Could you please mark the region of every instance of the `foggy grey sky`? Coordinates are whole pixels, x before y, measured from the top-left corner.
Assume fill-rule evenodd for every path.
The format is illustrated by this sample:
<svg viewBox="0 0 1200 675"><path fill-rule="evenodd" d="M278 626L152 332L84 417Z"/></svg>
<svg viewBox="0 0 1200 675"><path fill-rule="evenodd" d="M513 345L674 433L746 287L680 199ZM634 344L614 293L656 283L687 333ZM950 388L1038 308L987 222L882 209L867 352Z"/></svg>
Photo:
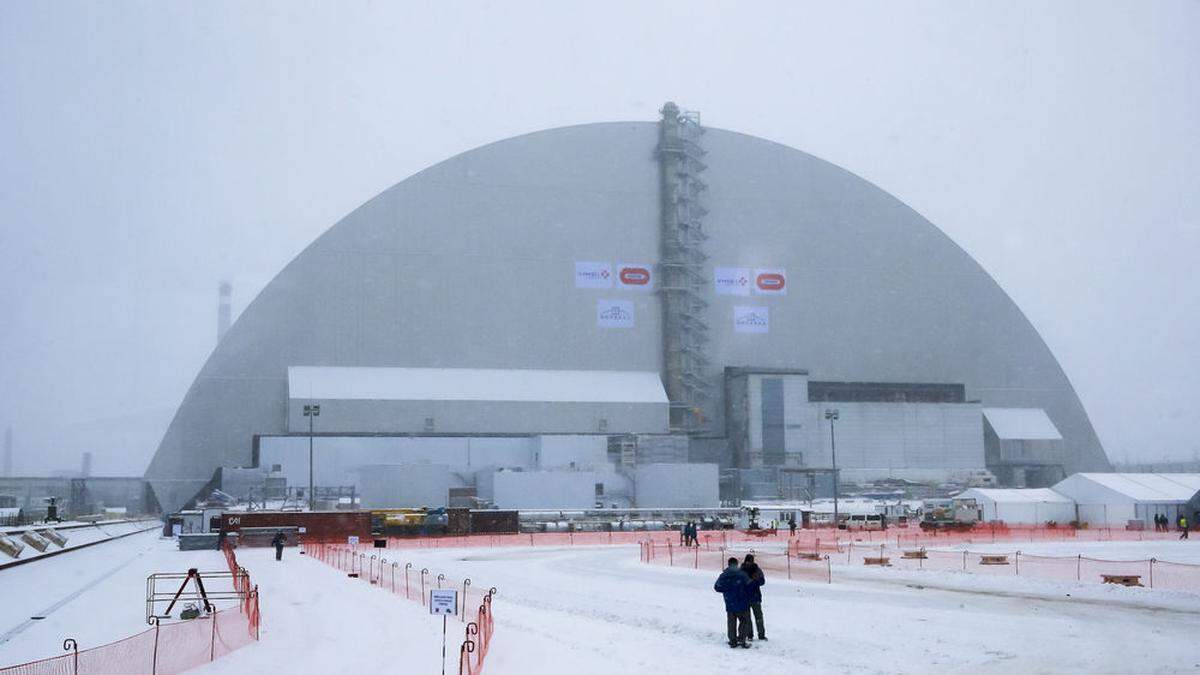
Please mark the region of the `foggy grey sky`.
<svg viewBox="0 0 1200 675"><path fill-rule="evenodd" d="M1200 2L1141 3L670 3L325 3L5 2L0 11L0 426L14 426L18 474L76 467L81 451L94 450L97 473L140 474L192 379L215 343L217 282L233 281L235 314L302 248L341 217L392 184L437 161L481 144L537 129L595 121L652 120L665 99L702 112L704 124L762 136L817 155L871 180L929 218L993 274L1036 326L1072 380L1112 460L1189 458L1200 451L1200 280Z"/></svg>

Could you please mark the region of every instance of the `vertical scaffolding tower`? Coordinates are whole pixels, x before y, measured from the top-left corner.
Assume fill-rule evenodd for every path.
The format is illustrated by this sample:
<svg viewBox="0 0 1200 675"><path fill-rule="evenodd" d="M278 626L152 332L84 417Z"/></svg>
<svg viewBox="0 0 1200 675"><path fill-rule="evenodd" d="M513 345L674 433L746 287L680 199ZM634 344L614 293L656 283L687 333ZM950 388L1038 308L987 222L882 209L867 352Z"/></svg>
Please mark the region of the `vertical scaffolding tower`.
<svg viewBox="0 0 1200 675"><path fill-rule="evenodd" d="M660 141L657 152L661 171L661 230L659 292L662 296L665 388L670 402L670 427L673 432L698 433L708 431L703 406L712 397L711 384L706 376L711 366L707 356L708 326L706 318L707 304L703 298L705 252L703 246L707 237L702 223L707 212L701 204L701 198L708 185L698 177L707 168L702 159L705 153L700 143L703 133L698 113L682 111L671 101L661 109Z"/></svg>

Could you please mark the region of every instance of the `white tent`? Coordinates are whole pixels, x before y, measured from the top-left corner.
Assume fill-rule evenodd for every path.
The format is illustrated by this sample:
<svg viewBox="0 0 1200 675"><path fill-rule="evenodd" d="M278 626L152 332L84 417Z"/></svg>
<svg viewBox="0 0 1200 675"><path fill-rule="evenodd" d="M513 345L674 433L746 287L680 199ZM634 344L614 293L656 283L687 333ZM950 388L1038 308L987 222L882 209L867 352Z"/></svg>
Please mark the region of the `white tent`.
<svg viewBox="0 0 1200 675"><path fill-rule="evenodd" d="M971 488L960 494L960 498L974 498L982 509L984 521L1001 521L1012 524L1043 524L1051 521L1062 524L1075 520L1075 501L1049 488L1025 489L1005 489Z"/></svg>
<svg viewBox="0 0 1200 675"><path fill-rule="evenodd" d="M1125 526L1130 520L1139 520L1151 529L1154 514L1165 514L1173 525L1190 499L1200 491L1200 473L1078 473L1068 477L1054 486L1054 490L1073 499L1077 504L1079 520L1094 525Z"/></svg>

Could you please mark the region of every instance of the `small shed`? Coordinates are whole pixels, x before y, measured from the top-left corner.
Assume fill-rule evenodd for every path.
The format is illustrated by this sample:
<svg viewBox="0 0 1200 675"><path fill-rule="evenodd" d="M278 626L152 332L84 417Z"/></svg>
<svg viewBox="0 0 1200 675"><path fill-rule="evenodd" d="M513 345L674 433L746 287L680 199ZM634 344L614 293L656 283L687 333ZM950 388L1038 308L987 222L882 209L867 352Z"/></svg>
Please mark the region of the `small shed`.
<svg viewBox="0 0 1200 675"><path fill-rule="evenodd" d="M1078 473L1068 477L1054 486L1054 490L1076 501L1079 520L1095 526L1103 525L1123 527L1131 520L1141 521L1147 529L1153 529L1153 515L1166 515L1170 523L1175 524L1182 513L1191 519L1194 514L1188 511L1188 504L1200 490L1200 473Z"/></svg>
<svg viewBox="0 0 1200 675"><path fill-rule="evenodd" d="M1010 524L1044 524L1050 522L1064 524L1076 520L1075 503L1072 499L1049 488L1011 489L971 488L960 494L959 498L974 498L982 509L984 521L1000 521Z"/></svg>

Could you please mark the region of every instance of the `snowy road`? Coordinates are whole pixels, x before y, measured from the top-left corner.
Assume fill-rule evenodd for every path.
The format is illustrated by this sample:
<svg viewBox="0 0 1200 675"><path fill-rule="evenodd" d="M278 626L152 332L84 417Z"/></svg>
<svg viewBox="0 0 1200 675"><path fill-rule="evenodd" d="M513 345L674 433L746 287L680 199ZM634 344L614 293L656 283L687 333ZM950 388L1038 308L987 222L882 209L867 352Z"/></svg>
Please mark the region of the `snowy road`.
<svg viewBox="0 0 1200 675"><path fill-rule="evenodd" d="M199 673L355 673L440 673L442 620L432 616L419 603L407 601L356 580L347 579L345 574L321 563L298 554L297 549L286 549L283 562L275 562L273 548L239 548L238 563L249 570L259 587L263 620L260 641L192 672ZM458 644L462 641L463 626L450 622L447 673L457 673Z"/></svg>

